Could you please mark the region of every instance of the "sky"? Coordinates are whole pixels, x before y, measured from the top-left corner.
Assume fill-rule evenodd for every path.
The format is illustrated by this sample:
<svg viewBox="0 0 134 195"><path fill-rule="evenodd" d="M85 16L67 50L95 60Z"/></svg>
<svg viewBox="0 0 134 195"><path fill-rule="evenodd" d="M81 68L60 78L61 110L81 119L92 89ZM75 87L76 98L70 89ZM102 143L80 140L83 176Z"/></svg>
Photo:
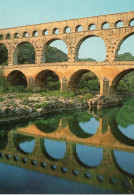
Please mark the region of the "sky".
<svg viewBox="0 0 134 195"><path fill-rule="evenodd" d="M0 29L20 26L36 24L56 21L67 20L71 19L88 17L109 14L125 12L134 11L134 0L0 0ZM80 53L81 58L82 56L85 57L88 53L89 55L89 49L92 54L91 58L95 56L94 55L98 56L98 60L99 60L103 57L102 50L104 54L105 52L105 48L101 49L101 53L99 49L100 48L98 44L98 53L97 51L95 55L94 53L94 48L90 49L85 46L84 47ZM62 50L66 52L66 46L65 48L63 44L58 43L59 47L63 49ZM86 45L94 45L92 41L87 41ZM134 38L133 40L133 46L134 44Z"/></svg>

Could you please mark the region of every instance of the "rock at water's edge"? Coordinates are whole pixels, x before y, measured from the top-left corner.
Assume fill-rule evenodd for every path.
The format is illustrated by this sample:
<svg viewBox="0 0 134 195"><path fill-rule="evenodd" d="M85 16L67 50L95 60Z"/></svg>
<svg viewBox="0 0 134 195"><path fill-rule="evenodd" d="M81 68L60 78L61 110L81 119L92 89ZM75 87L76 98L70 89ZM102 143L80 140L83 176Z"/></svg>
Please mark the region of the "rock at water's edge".
<svg viewBox="0 0 134 195"><path fill-rule="evenodd" d="M98 108L96 109L105 108L119 106L121 106L123 101L121 97L119 96L106 97L101 95L97 95L93 98L88 100L89 109L90 108Z"/></svg>

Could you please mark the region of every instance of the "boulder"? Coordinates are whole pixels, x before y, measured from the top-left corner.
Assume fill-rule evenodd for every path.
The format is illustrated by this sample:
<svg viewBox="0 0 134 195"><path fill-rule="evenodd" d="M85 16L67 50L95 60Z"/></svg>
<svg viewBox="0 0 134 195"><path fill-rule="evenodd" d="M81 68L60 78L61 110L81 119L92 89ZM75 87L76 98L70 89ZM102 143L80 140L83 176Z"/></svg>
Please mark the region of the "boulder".
<svg viewBox="0 0 134 195"><path fill-rule="evenodd" d="M121 97L119 96L114 96L108 97L100 95L97 95L93 98L88 100L88 104L89 108L98 108L96 109L105 108L112 107L121 106L123 101Z"/></svg>

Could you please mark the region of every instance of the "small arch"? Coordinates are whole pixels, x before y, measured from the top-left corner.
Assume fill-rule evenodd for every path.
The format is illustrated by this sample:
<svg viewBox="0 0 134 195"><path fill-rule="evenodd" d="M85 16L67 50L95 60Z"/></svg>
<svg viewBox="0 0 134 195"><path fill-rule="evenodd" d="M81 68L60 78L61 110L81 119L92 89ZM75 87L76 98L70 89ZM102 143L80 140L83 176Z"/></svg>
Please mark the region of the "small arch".
<svg viewBox="0 0 134 195"><path fill-rule="evenodd" d="M14 36L15 40L17 38L19 38L19 33L15 33Z"/></svg>
<svg viewBox="0 0 134 195"><path fill-rule="evenodd" d="M32 37L37 37L38 35L38 33L35 29L32 33Z"/></svg>
<svg viewBox="0 0 134 195"><path fill-rule="evenodd" d="M24 32L23 34L24 35L22 36L27 38L28 36L28 32Z"/></svg>
<svg viewBox="0 0 134 195"><path fill-rule="evenodd" d="M59 29L58 28L54 28L52 32L52 34L59 34Z"/></svg>
<svg viewBox="0 0 134 195"><path fill-rule="evenodd" d="M3 40L4 38L2 34L0 36L0 40Z"/></svg>
<svg viewBox="0 0 134 195"><path fill-rule="evenodd" d="M95 30L96 28L95 24L91 24L88 26L88 30Z"/></svg>
<svg viewBox="0 0 134 195"><path fill-rule="evenodd" d="M75 29L75 32L79 32L83 31L82 25L77 25Z"/></svg>
<svg viewBox="0 0 134 195"><path fill-rule="evenodd" d="M134 26L134 19L131 19L129 23L129 26Z"/></svg>
<svg viewBox="0 0 134 195"><path fill-rule="evenodd" d="M45 29L42 31L42 35L48 35L48 31L49 30Z"/></svg>
<svg viewBox="0 0 134 195"><path fill-rule="evenodd" d="M27 87L27 81L25 76L21 71L15 70L11 72L10 72L6 79L7 85L8 87L15 86L20 86Z"/></svg>
<svg viewBox="0 0 134 195"><path fill-rule="evenodd" d="M11 39L11 35L9 33L6 35L6 39Z"/></svg>
<svg viewBox="0 0 134 195"><path fill-rule="evenodd" d="M60 83L58 75L53 71L51 70L44 70L40 72L39 72L36 77L35 80L35 84L34 91L38 91L49 90L47 89L51 90L55 90L60 89Z"/></svg>
<svg viewBox="0 0 134 195"><path fill-rule="evenodd" d="M108 22L104 22L101 27L101 29L109 29L109 23Z"/></svg>
<svg viewBox="0 0 134 195"><path fill-rule="evenodd" d="M70 27L68 26L66 26L63 31L63 33L70 33Z"/></svg>
<svg viewBox="0 0 134 195"><path fill-rule="evenodd" d="M124 24L122 20L120 20L115 23L115 27L119 28L124 26Z"/></svg>

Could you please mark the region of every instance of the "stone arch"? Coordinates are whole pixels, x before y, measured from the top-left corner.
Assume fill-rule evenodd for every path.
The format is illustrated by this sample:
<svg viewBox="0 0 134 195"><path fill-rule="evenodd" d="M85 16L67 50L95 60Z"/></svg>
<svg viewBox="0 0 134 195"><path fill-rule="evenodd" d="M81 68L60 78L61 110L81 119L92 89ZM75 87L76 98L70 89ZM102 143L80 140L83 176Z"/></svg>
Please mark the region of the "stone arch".
<svg viewBox="0 0 134 195"><path fill-rule="evenodd" d="M101 26L101 29L109 29L109 23L107 22L103 22Z"/></svg>
<svg viewBox="0 0 134 195"><path fill-rule="evenodd" d="M123 27L124 25L123 21L121 20L119 20L115 22L115 27L119 28L117 27Z"/></svg>
<svg viewBox="0 0 134 195"><path fill-rule="evenodd" d="M129 22L129 26L134 26L134 18L132 18Z"/></svg>
<svg viewBox="0 0 134 195"><path fill-rule="evenodd" d="M70 91L71 90L76 91L78 88L78 84L83 74L84 74L88 72L92 72L93 71L91 71L87 69L83 69L79 70L75 72L72 74L68 83L68 87ZM98 76L93 72L93 73L97 76L98 79ZM99 82L99 79L98 80Z"/></svg>
<svg viewBox="0 0 134 195"><path fill-rule="evenodd" d="M134 68L130 69L132 68L125 70L117 74L112 81L109 89L109 95L111 96L116 95L117 89L117 85L118 87L119 82L124 76L133 71L134 71Z"/></svg>
<svg viewBox="0 0 134 195"><path fill-rule="evenodd" d="M23 37L26 37L27 38L28 36L28 32L26 31L24 32L23 33Z"/></svg>
<svg viewBox="0 0 134 195"><path fill-rule="evenodd" d="M19 38L19 33L14 33L14 38L16 38L14 39Z"/></svg>
<svg viewBox="0 0 134 195"><path fill-rule="evenodd" d="M54 28L52 31L52 34L59 34L59 29L58 28Z"/></svg>
<svg viewBox="0 0 134 195"><path fill-rule="evenodd" d="M48 35L48 31L49 30L45 29L42 31L42 35Z"/></svg>
<svg viewBox="0 0 134 195"><path fill-rule="evenodd" d="M13 70L15 71L10 72L6 78L7 86L7 87L16 86L20 86L27 87L27 81L26 76L22 72L18 70Z"/></svg>
<svg viewBox="0 0 134 195"><path fill-rule="evenodd" d="M11 34L9 32L6 36L6 39L11 39Z"/></svg>
<svg viewBox="0 0 134 195"><path fill-rule="evenodd" d="M46 58L45 55L49 45L55 41L59 40L64 42L66 46L67 49L67 45L65 41L61 39L57 38L52 38L54 39L51 39L47 42L45 44L42 51L41 56L41 63L45 63L46 62ZM67 52L68 54L68 51Z"/></svg>
<svg viewBox="0 0 134 195"><path fill-rule="evenodd" d="M88 30L95 30L96 29L96 25L93 23L88 25Z"/></svg>
<svg viewBox="0 0 134 195"><path fill-rule="evenodd" d="M14 54L13 54L13 64L16 65L18 64L18 53L19 53L19 50L21 46L23 46L24 44L28 44L32 46L32 48L34 50L34 55L36 56L36 54L35 54L35 47L33 46L34 45L27 41L21 42L15 47ZM35 63L35 59L34 59L34 63ZM35 58L35 57L34 57Z"/></svg>
<svg viewBox="0 0 134 195"><path fill-rule="evenodd" d="M75 32L79 32L83 31L82 25L77 25L75 28Z"/></svg>
<svg viewBox="0 0 134 195"><path fill-rule="evenodd" d="M89 35L84 37L80 40L79 41L76 46L75 51L75 61L78 61L78 56L80 47L85 40L89 38L96 37L101 38L99 39L103 40L105 46L106 48L106 45L104 41L104 39L99 36L93 35ZM106 55L105 53L105 57L106 59Z"/></svg>
<svg viewBox="0 0 134 195"><path fill-rule="evenodd" d="M63 33L70 33L70 28L71 27L67 26L65 28L64 26Z"/></svg>
<svg viewBox="0 0 134 195"><path fill-rule="evenodd" d="M4 40L4 38L3 34L0 34L0 40Z"/></svg>
<svg viewBox="0 0 134 195"><path fill-rule="evenodd" d="M56 75L58 80L61 81L59 79L59 75L54 71L47 69L45 70L44 70L38 73L35 78L34 87L33 91L42 91L46 89L46 86L45 86L47 82L47 78L51 76L52 76L53 73Z"/></svg>
<svg viewBox="0 0 134 195"><path fill-rule="evenodd" d="M120 47L125 40L131 36L134 35L134 32L133 32L131 33L130 33L126 35L120 40L116 50L115 53L115 60L117 56L118 54L119 49L120 51Z"/></svg>
<svg viewBox="0 0 134 195"><path fill-rule="evenodd" d="M0 65L4 63L4 65L7 65L8 63L8 48L6 44L0 43L0 49L1 47L0 52Z"/></svg>
<svg viewBox="0 0 134 195"><path fill-rule="evenodd" d="M38 31L34 30L32 33L32 37L37 37L38 35Z"/></svg>

